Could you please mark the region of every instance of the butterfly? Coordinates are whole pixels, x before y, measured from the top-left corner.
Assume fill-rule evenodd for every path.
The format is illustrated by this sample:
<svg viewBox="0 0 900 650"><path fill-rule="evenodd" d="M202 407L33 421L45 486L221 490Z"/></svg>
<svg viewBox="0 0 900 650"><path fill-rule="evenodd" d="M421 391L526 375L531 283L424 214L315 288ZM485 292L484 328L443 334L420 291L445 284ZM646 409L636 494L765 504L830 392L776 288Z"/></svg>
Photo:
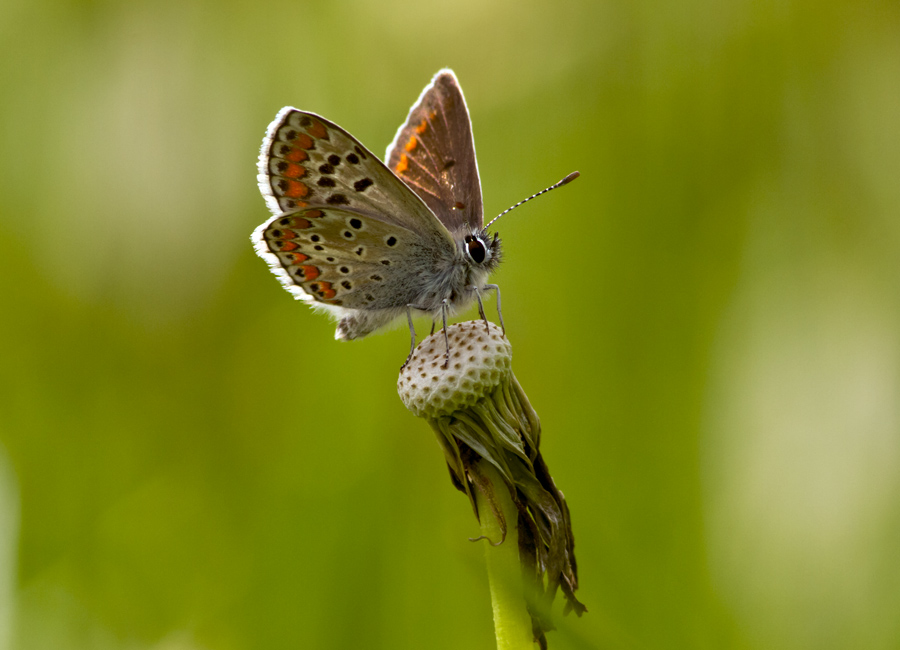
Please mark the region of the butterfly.
<svg viewBox="0 0 900 650"><path fill-rule="evenodd" d="M412 311L428 313L434 321L464 309L477 299L482 317L481 293L496 290L499 310L499 288L485 282L502 258L500 238L483 226L483 201L470 119L463 93L452 70L439 71L419 97L388 149L383 163L347 131L319 115L289 107L282 108L266 131L258 163L258 185L273 216L253 232L254 248L289 292L314 307L331 313L337 321L336 339L347 340L364 337L406 314L415 346Z"/></svg>

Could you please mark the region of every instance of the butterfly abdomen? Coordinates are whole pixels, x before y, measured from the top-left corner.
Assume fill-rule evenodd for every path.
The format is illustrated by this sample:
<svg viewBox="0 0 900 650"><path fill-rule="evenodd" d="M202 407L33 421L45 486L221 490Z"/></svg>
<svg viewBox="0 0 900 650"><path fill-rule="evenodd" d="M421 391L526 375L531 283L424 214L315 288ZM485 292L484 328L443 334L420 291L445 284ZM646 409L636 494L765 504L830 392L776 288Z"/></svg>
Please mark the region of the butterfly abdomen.
<svg viewBox="0 0 900 650"><path fill-rule="evenodd" d="M393 309L348 312L339 320L335 335L336 340L350 340L362 338L390 324L403 314L405 310Z"/></svg>

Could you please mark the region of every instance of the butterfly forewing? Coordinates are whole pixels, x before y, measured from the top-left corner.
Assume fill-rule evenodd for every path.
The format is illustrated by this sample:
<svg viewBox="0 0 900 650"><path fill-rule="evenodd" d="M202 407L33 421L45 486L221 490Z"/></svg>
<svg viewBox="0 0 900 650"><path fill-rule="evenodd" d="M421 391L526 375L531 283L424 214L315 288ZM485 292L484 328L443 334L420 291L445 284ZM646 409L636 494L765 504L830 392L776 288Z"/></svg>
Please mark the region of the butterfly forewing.
<svg viewBox="0 0 900 650"><path fill-rule="evenodd" d="M443 70L438 73L413 107L405 123L399 130L386 155L387 165L420 197L451 232L457 232L463 226L480 229L483 225L483 205L473 139L469 115L461 89L452 70Z"/></svg>
<svg viewBox="0 0 900 650"><path fill-rule="evenodd" d="M269 127L261 151L259 165L259 185L270 209L275 215L309 207L330 207L356 211L382 221L419 232L423 238L436 242L452 241L449 233L415 194L407 187L376 157L346 131L318 115L287 107L279 113Z"/></svg>
<svg viewBox="0 0 900 650"><path fill-rule="evenodd" d="M253 237L257 252L264 257L283 285L297 297L326 305L351 309L388 309L397 307L398 300L402 301L403 282L398 282L397 275L406 272L401 261L417 254L417 237L409 230L354 211L329 208L307 208L276 216L258 228Z"/></svg>

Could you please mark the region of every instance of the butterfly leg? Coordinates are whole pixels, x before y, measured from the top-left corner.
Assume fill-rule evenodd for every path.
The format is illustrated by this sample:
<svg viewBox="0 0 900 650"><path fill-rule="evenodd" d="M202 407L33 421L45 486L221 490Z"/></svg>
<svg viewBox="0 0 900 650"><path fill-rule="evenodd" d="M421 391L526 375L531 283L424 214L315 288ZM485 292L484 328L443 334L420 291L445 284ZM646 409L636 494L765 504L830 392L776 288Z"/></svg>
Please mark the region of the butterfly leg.
<svg viewBox="0 0 900 650"><path fill-rule="evenodd" d="M436 325L436 321L434 320L432 320L432 324L431 328L430 335L433 335L435 330Z"/></svg>
<svg viewBox="0 0 900 650"><path fill-rule="evenodd" d="M447 316L449 300L445 298L441 304L441 309L443 325L443 330L445 341L445 360L442 367L445 369L449 366L449 337L447 331Z"/></svg>
<svg viewBox="0 0 900 650"><path fill-rule="evenodd" d="M411 348L408 356L401 367L401 372L409 362L413 354L415 347L416 339L416 335L412 319L411 312L412 305L407 305L406 308L407 313L407 317L411 335Z"/></svg>
<svg viewBox="0 0 900 650"><path fill-rule="evenodd" d="M443 330L445 341L445 360L442 367L446 369L449 364L449 337L447 331L447 314L449 306L449 299L444 299L441 304L441 311L443 326ZM401 369L402 370L410 360L415 349L415 333L410 310L415 309L426 311L427 308L411 304L407 304L407 317L411 334L411 349L409 354ZM434 323L433 321L432 334L434 330Z"/></svg>
<svg viewBox="0 0 900 650"><path fill-rule="evenodd" d="M505 325L503 319L501 307L501 300L499 286L495 284L488 284L481 288L484 290L493 290L496 292L497 300L497 305L498 315L503 335L505 336Z"/></svg>
<svg viewBox="0 0 900 650"><path fill-rule="evenodd" d="M490 332L489 327L488 321L485 314L480 289L476 286L469 287L475 292L478 305L479 313L481 317L484 322L486 329L488 333Z"/></svg>

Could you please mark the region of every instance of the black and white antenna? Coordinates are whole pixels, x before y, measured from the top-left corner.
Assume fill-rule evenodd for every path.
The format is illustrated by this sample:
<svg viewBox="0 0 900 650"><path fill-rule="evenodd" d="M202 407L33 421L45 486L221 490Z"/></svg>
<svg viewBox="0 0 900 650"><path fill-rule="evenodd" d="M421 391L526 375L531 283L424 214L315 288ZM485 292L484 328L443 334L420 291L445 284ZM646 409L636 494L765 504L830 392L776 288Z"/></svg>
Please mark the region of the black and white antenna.
<svg viewBox="0 0 900 650"><path fill-rule="evenodd" d="M580 176L580 172L574 171L558 182L515 204L501 213L489 222L485 227L485 231L496 221L505 214L531 200L545 193L567 184L574 180Z"/></svg>

